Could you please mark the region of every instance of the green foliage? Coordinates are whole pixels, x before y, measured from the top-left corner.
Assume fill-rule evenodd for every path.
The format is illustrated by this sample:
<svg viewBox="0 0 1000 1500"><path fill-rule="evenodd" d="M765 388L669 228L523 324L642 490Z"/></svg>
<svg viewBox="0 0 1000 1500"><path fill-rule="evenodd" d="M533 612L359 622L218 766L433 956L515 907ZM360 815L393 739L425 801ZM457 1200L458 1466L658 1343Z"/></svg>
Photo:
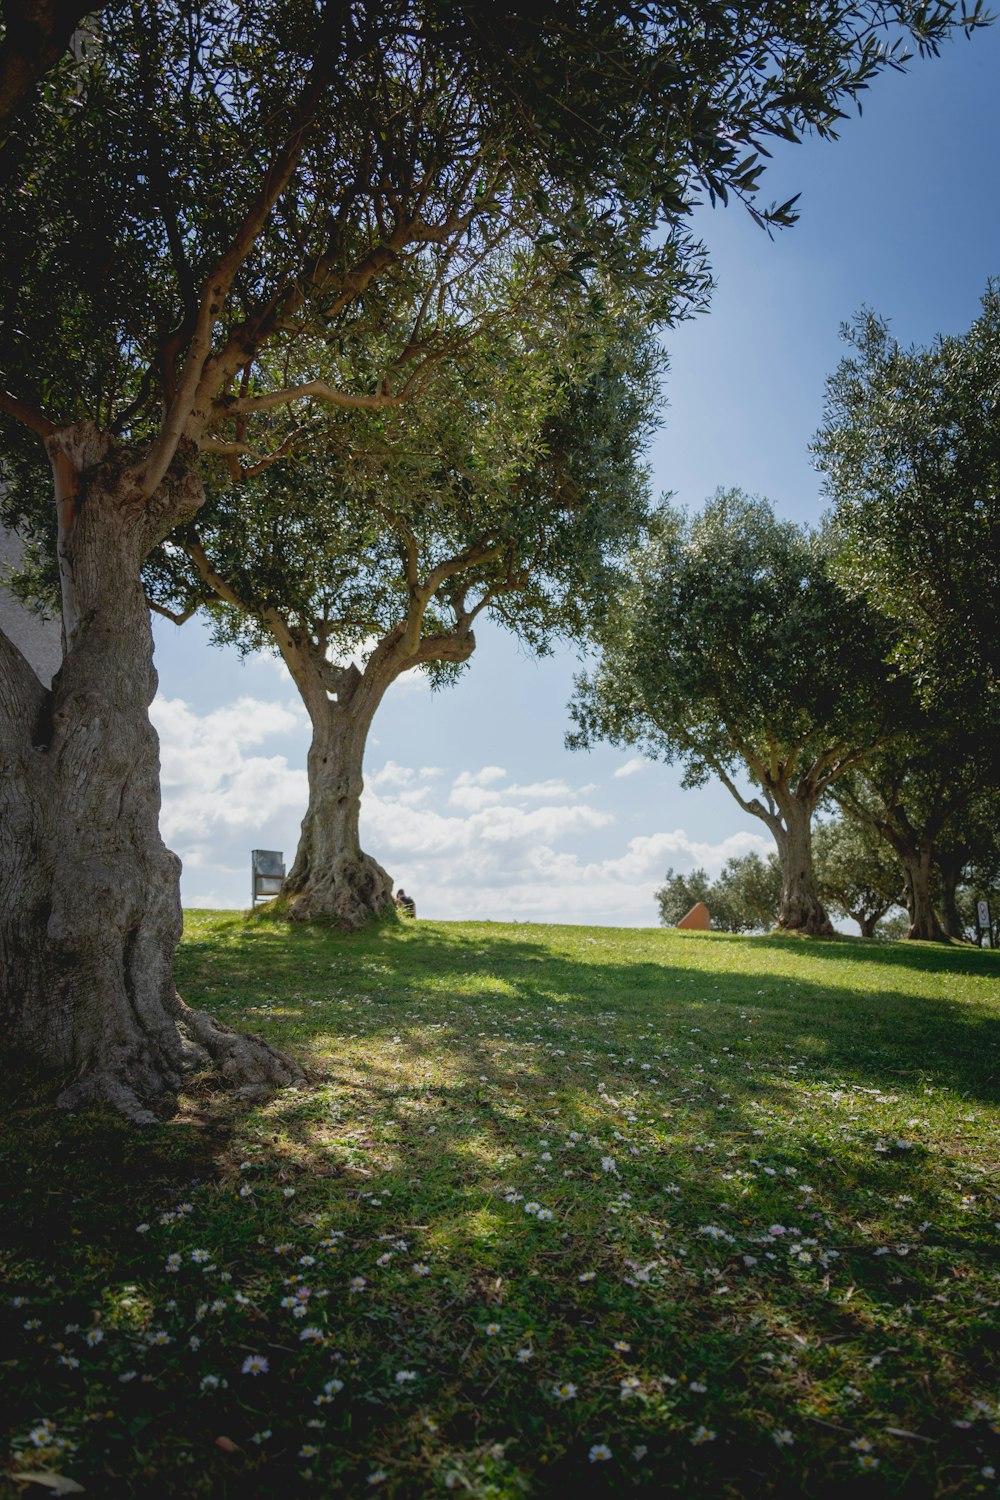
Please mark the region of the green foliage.
<svg viewBox="0 0 1000 1500"><path fill-rule="evenodd" d="M903 892L903 874L898 860L887 843L873 829L854 819L840 818L821 822L814 828L813 851L818 885L824 901L834 912L857 921L862 928L862 936L871 935L869 930L894 906L901 903Z"/></svg>
<svg viewBox="0 0 1000 1500"><path fill-rule="evenodd" d="M552 633L580 635L607 595L610 565L637 536L646 516L647 484L641 453L656 422L663 357L645 326L643 309L596 287L567 300L558 320L539 302L503 288L532 280L523 264L490 266L491 337L471 341L439 363L429 389L389 412L333 413L313 435L314 452L271 467L237 488L219 482L195 529L183 528L146 566L147 594L158 606L180 611L204 604L215 617L216 639L246 650L274 647L273 616L334 661L365 654L413 617L427 666L432 645L486 613L537 651L547 651ZM220 592L189 555L193 539L227 587ZM429 660L438 681L456 669ZM419 610L414 607L414 589L429 591Z"/></svg>
<svg viewBox="0 0 1000 1500"><path fill-rule="evenodd" d="M980 6L865 3L609 6L544 0L515 18L472 0L357 0L316 6L308 0L255 0L239 6L112 0L86 22L76 44L9 126L2 143L0 329L8 509L22 530L45 532L43 459L36 440L10 424L28 408L59 425L90 419L141 455L170 413L169 450L177 440L260 454L275 435L267 407L239 413L233 407L286 388L289 374L323 381L345 344L366 346L369 303L388 305L432 264L442 291L418 328L400 326L391 356L352 397L400 389L449 324L463 319L466 280L499 245L535 247L545 260L553 293L585 284L593 270L642 296L651 327L666 325L705 303L709 281L703 253L685 223L698 199L738 198L765 225L791 223L792 203L764 207L759 196L768 140L835 135L842 113L884 69L902 66L909 41L931 54L951 33L985 24Z"/></svg>
<svg viewBox="0 0 1000 1500"><path fill-rule="evenodd" d="M996 719L1000 679L1000 587L995 559L1000 553L1000 285L991 283L982 300L982 313L963 336L940 336L927 348L902 349L881 318L866 312L843 332L852 349L828 382L825 418L812 447L835 507L832 519L840 541L838 571L848 586L872 599L896 622L899 634L894 653L914 677L926 702L940 704L946 715L959 700L966 720L981 709Z"/></svg>
<svg viewBox="0 0 1000 1500"><path fill-rule="evenodd" d="M685 874L677 873L670 866L664 878L664 885L654 893L658 905L660 925L674 928L693 906L700 902L708 906L712 885L711 879L702 867Z"/></svg>
<svg viewBox="0 0 1000 1500"><path fill-rule="evenodd" d="M764 860L756 852L728 860L718 878L712 882L702 868L684 876L668 869L664 886L655 893L659 908L661 926L675 926L696 902L702 902L709 908L712 930L734 933L762 931L774 927L777 919L782 889L782 874L777 856L772 852Z"/></svg>
<svg viewBox="0 0 1000 1500"><path fill-rule="evenodd" d="M1 1393L6 1471L58 1471L108 1500L146 1492L178 1499L307 1495L590 1494L698 1497L754 1496L839 1495L856 1480L873 1499L978 1491L982 1469L996 1462L996 1087L1000 965L996 953L840 942L813 947L780 939L481 923L400 923L351 937L189 912L178 967L184 994L228 1024L250 1025L315 1068L315 1084L234 1115L201 1091L173 1124L134 1130L108 1114L51 1115L8 1087L0 1120L4 1214ZM261 1375L242 1372L254 1354L269 1361Z"/></svg>
<svg viewBox="0 0 1000 1500"><path fill-rule="evenodd" d="M882 661L886 648L885 622L863 601L853 601L831 575L829 538L776 519L768 502L721 490L693 519L664 506L644 548L633 557L607 625L596 632L602 653L597 670L579 677L571 713L576 726L567 743L584 748L602 739L641 747L649 757L682 762L688 787L703 784L713 772L738 796L730 775L744 771L769 799L811 777L819 790L840 772L845 762L883 735L892 712L893 686Z"/></svg>

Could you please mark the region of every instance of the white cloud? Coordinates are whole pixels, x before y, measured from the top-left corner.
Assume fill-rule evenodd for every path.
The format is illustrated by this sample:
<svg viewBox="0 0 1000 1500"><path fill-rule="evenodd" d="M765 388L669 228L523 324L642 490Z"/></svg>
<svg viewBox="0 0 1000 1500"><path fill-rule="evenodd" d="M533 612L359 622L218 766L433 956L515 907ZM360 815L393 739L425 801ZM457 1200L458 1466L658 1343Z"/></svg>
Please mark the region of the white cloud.
<svg viewBox="0 0 1000 1500"><path fill-rule="evenodd" d="M229 840L266 827L277 816L294 811L300 817L307 804L307 780L304 766L309 726L304 710L296 702L278 703L245 696L200 716L184 700L156 697L150 713L160 739L162 800L161 829L165 841L180 852L189 867L216 865L229 854ZM300 768L293 768L285 754L259 755L246 753L275 737L294 741Z"/></svg>
<svg viewBox="0 0 1000 1500"><path fill-rule="evenodd" d="M487 765L477 772L463 771L457 776L454 783L455 787L468 786L477 786L484 787L506 778L507 774L506 770L495 765Z"/></svg>
<svg viewBox="0 0 1000 1500"><path fill-rule="evenodd" d="M390 787L394 786L405 787L411 785L417 778L418 773L413 768L401 766L391 759L378 770L367 774L365 778L366 785L372 788Z"/></svg>
<svg viewBox="0 0 1000 1500"><path fill-rule="evenodd" d="M389 759L367 773L362 806L362 845L416 896L421 916L648 925L656 920L654 892L670 864L684 871L701 865L714 874L732 856L771 847L764 834L742 831L713 842L693 835L680 826L618 841L613 797L596 785L577 787L558 775L510 783L502 766L490 764L453 773L437 765L411 766ZM249 851L253 847L281 848L290 864L307 800L305 761L309 735L308 718L295 698L274 702L247 694L201 715L180 697L157 697L151 713L161 738L164 837L185 861L184 898L187 905L240 908L249 904Z"/></svg>
<svg viewBox="0 0 1000 1500"><path fill-rule="evenodd" d="M620 779L632 776L645 769L649 763L641 757L633 756L613 772L613 779Z"/></svg>

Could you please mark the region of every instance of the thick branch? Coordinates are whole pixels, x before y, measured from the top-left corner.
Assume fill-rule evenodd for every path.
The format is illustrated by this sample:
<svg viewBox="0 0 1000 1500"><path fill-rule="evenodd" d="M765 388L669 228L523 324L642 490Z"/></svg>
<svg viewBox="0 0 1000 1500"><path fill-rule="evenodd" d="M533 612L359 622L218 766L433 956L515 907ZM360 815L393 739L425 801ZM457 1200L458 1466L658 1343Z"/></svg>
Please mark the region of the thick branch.
<svg viewBox="0 0 1000 1500"><path fill-rule="evenodd" d="M738 790L735 784L721 765L715 764L713 768L716 774L743 810L763 821L775 837L784 832L780 818L766 808L757 798L745 799Z"/></svg>
<svg viewBox="0 0 1000 1500"><path fill-rule="evenodd" d="M147 595L146 602L151 611L169 620L179 626L182 625L198 611L200 604L194 603L181 612L175 612L151 599Z"/></svg>
<svg viewBox="0 0 1000 1500"><path fill-rule="evenodd" d="M203 581L221 601L228 603L248 614L257 613L245 603L235 590L213 567L200 541L196 537L182 543L183 550L194 564Z"/></svg>
<svg viewBox="0 0 1000 1500"><path fill-rule="evenodd" d="M41 714L49 694L17 646L0 629L0 737L6 737L12 728L16 735L30 734Z"/></svg>
<svg viewBox="0 0 1000 1500"><path fill-rule="evenodd" d="M230 244L206 280L180 379L160 432L149 453L140 475L141 489L146 496L152 495L164 476L188 424L200 389L211 351L212 336L237 273L251 251L278 198L288 184L296 168L318 104L335 63L337 49L329 45L319 50L324 62L316 67L295 109L295 124L272 160L257 195L248 208Z"/></svg>
<svg viewBox="0 0 1000 1500"><path fill-rule="evenodd" d="M75 30L87 14L100 8L87 0L7 0L3 8L4 36L0 48L0 123L12 118L21 108L36 83L68 49Z"/></svg>
<svg viewBox="0 0 1000 1500"><path fill-rule="evenodd" d="M6 413L44 439L52 435L57 429L57 425L40 410L22 401L11 393L0 389L0 410Z"/></svg>
<svg viewBox="0 0 1000 1500"><path fill-rule="evenodd" d="M401 406L407 397L408 389L396 395L382 394L359 396L337 390L321 380L313 380L299 385L269 392L259 396L224 399L214 404L212 412L221 416L256 412L310 398L317 399L334 406L354 410L377 410Z"/></svg>

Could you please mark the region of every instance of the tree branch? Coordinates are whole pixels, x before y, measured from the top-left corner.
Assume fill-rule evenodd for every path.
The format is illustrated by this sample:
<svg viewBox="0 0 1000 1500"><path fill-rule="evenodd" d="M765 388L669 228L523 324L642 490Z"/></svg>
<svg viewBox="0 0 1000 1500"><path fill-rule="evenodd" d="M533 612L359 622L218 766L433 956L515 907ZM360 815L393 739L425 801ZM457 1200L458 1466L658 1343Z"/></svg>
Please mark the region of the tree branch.
<svg viewBox="0 0 1000 1500"><path fill-rule="evenodd" d="M202 580L222 602L228 603L248 614L257 614L256 610L251 607L238 595L236 591L213 567L199 539L195 536L178 544L194 564Z"/></svg>
<svg viewBox="0 0 1000 1500"><path fill-rule="evenodd" d="M353 410L378 410L400 406L407 398L406 390L398 395L381 394L364 396L353 395L337 390L321 380L314 380L252 397L223 398L213 404L213 413L222 416L250 413L290 404L298 400L313 398L338 407Z"/></svg>
<svg viewBox="0 0 1000 1500"><path fill-rule="evenodd" d="M102 7L91 0L5 0L3 15L5 32L0 48L0 123L10 119L19 111L36 83L68 49L75 31L86 15Z"/></svg>
<svg viewBox="0 0 1000 1500"><path fill-rule="evenodd" d="M182 612L174 612L153 600L147 594L146 603L150 610L178 625L182 625L196 613L200 607L200 603L194 603Z"/></svg>
<svg viewBox="0 0 1000 1500"><path fill-rule="evenodd" d="M723 767L718 764L713 764L712 769L743 810L765 822L772 834L784 831L780 819L773 812L768 810L757 798L753 798L748 801L740 794L736 786Z"/></svg>
<svg viewBox="0 0 1000 1500"><path fill-rule="evenodd" d="M245 214L232 240L205 282L181 375L160 431L137 477L144 497L148 498L160 484L186 430L209 363L213 333L237 274L252 249L278 198L290 181L300 157L318 105L335 64L337 49L328 45L318 50L324 62L316 67L295 108L295 122L281 147L276 151L257 194ZM335 15L339 7L331 5L330 9Z"/></svg>
<svg viewBox="0 0 1000 1500"><path fill-rule="evenodd" d="M22 401L11 393L0 389L0 410L6 413L44 439L50 436L58 430L57 425L40 410Z"/></svg>

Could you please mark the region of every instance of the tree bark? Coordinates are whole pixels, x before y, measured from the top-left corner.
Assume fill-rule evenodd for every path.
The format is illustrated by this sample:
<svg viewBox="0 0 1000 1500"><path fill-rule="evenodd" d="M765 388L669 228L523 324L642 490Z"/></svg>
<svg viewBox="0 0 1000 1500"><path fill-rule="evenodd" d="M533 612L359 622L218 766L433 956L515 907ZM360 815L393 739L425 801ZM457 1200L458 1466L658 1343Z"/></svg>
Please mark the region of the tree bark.
<svg viewBox="0 0 1000 1500"><path fill-rule="evenodd" d="M376 705L371 695L348 695L343 703L325 696L310 707L313 733L308 756L309 803L302 822L297 854L283 888L288 919L296 921L323 919L354 931L374 916L383 914L392 902L392 879L384 869L361 849L359 831L363 759L367 736Z"/></svg>
<svg viewBox="0 0 1000 1500"><path fill-rule="evenodd" d="M811 823L814 808L809 800L794 795L782 796L775 793L784 826L774 830L782 872L783 882L778 924L781 929L809 936L832 935L833 927L819 894L813 865Z"/></svg>
<svg viewBox="0 0 1000 1500"><path fill-rule="evenodd" d="M939 856L936 862L939 880L940 914L943 928L948 937L961 941L966 938L965 928L958 907L957 895L964 867L962 860L943 858Z"/></svg>
<svg viewBox="0 0 1000 1500"><path fill-rule="evenodd" d="M910 920L908 939L941 942L948 942L948 936L941 924L934 906L931 890L931 876L933 861L933 849L928 843L918 847L897 850L904 871L905 897Z"/></svg>
<svg viewBox="0 0 1000 1500"><path fill-rule="evenodd" d="M24 1061L60 1079L59 1103L68 1107L104 1101L143 1124L170 1108L185 1079L198 1070L217 1070L225 1082L250 1095L303 1078L300 1069L262 1042L231 1031L184 1005L173 986L172 955L182 932L178 860L159 839L159 746L147 712L156 688L150 624L138 570L153 541L201 502L200 484L190 469L178 468L146 504L129 493L110 441L89 423L58 431L47 443L56 480L65 659L48 692L9 641L0 636L0 1016L7 1042Z"/></svg>
<svg viewBox="0 0 1000 1500"><path fill-rule="evenodd" d="M293 921L326 920L352 931L385 912L392 902L392 879L377 861L361 849L359 832L364 753L372 720L389 686L402 672L431 660L466 661L476 646L472 631L410 642L406 627L401 625L379 642L362 672L354 666L342 668L331 665L315 641L295 638L287 626L272 620L272 629L309 712L313 734L308 757L309 804L303 820L296 857L282 889L286 916Z"/></svg>

